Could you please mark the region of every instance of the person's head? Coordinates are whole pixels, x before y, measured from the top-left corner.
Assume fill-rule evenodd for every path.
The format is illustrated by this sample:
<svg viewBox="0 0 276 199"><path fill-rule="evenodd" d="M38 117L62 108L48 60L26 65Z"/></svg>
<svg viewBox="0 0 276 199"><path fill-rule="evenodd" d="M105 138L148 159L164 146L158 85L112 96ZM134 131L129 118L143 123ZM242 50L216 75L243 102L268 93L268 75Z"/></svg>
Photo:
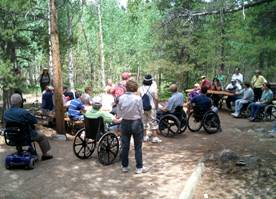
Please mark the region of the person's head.
<svg viewBox="0 0 276 199"><path fill-rule="evenodd" d="M113 84L112 80L110 79L107 80L107 85L110 86L114 85Z"/></svg>
<svg viewBox="0 0 276 199"><path fill-rule="evenodd" d="M236 84L236 79L231 79L231 84L234 85Z"/></svg>
<svg viewBox="0 0 276 199"><path fill-rule="evenodd" d="M54 91L54 87L50 85L47 85L45 89L47 91Z"/></svg>
<svg viewBox="0 0 276 199"><path fill-rule="evenodd" d="M169 90L173 93L177 92L178 89L176 84L171 84L169 88Z"/></svg>
<svg viewBox="0 0 276 199"><path fill-rule="evenodd" d="M43 74L48 74L48 69L46 68L43 69Z"/></svg>
<svg viewBox="0 0 276 199"><path fill-rule="evenodd" d="M205 86L201 88L201 94L207 94L208 89L209 88Z"/></svg>
<svg viewBox="0 0 276 199"><path fill-rule="evenodd" d="M67 86L63 86L63 93L64 93L68 91L68 87Z"/></svg>
<svg viewBox="0 0 276 199"><path fill-rule="evenodd" d="M131 73L127 72L123 72L121 76L122 80L129 80L129 79L131 75Z"/></svg>
<svg viewBox="0 0 276 199"><path fill-rule="evenodd" d="M105 92L108 94L112 94L112 87L108 85L105 87Z"/></svg>
<svg viewBox="0 0 276 199"><path fill-rule="evenodd" d="M129 92L137 92L138 88L138 85L136 81L132 80L128 80L126 84L126 90Z"/></svg>
<svg viewBox="0 0 276 199"><path fill-rule="evenodd" d="M262 85L262 90L267 90L271 88L269 83L267 82Z"/></svg>
<svg viewBox="0 0 276 199"><path fill-rule="evenodd" d="M238 67L235 68L235 73L238 74L240 73L240 68Z"/></svg>
<svg viewBox="0 0 276 199"><path fill-rule="evenodd" d="M150 86L152 84L153 80L152 76L149 74L147 75L145 75L143 81L143 85Z"/></svg>
<svg viewBox="0 0 276 199"><path fill-rule="evenodd" d="M261 74L261 71L257 69L255 72L255 75L258 76Z"/></svg>
<svg viewBox="0 0 276 199"><path fill-rule="evenodd" d="M20 95L21 94L15 93L11 95L11 99L9 100L11 100L11 104L12 106L21 107L23 99L22 98Z"/></svg>
<svg viewBox="0 0 276 199"><path fill-rule="evenodd" d="M93 100L92 105L93 109L98 110L102 107L102 101L100 97L95 97Z"/></svg>
<svg viewBox="0 0 276 199"><path fill-rule="evenodd" d="M244 82L243 84L245 88L249 88L250 87L250 83L248 82Z"/></svg>
<svg viewBox="0 0 276 199"><path fill-rule="evenodd" d="M218 78L214 77L216 78L213 78L213 83L219 83L220 82Z"/></svg>
<svg viewBox="0 0 276 199"><path fill-rule="evenodd" d="M89 94L90 96L92 93L92 87L91 86L87 86L86 88L85 86L85 93Z"/></svg>
<svg viewBox="0 0 276 199"><path fill-rule="evenodd" d="M75 96L77 99L81 97L80 96L82 95L82 92L80 91L76 91L75 94Z"/></svg>
<svg viewBox="0 0 276 199"><path fill-rule="evenodd" d="M199 90L200 88L200 84L196 83L194 85L194 89Z"/></svg>

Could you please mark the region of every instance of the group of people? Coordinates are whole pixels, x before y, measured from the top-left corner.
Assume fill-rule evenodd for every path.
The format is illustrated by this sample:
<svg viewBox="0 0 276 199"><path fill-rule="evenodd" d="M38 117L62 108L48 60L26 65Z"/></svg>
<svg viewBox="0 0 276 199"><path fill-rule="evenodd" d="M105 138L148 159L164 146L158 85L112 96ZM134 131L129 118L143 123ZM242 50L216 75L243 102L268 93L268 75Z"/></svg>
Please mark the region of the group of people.
<svg viewBox="0 0 276 199"><path fill-rule="evenodd" d="M215 76L212 82L207 79L206 76L201 76L200 84L195 84L193 91L189 93L189 99L190 101L196 96L200 94L200 88L205 87L209 90L221 91L224 90L233 93L226 98L226 104L227 108L235 111L231 115L236 118L240 116L241 112L244 108L246 106L251 103L251 108L249 120L254 122L259 111L263 110L264 107L272 102L273 98L273 93L267 80L262 76L260 71L258 70L255 71L255 75L252 77L251 82L244 81L244 77L240 72L240 68L236 68L234 73L232 76L231 81L224 89L224 84L225 78L222 72ZM223 95L215 94L208 94L212 99L214 107L219 107L219 102Z"/></svg>

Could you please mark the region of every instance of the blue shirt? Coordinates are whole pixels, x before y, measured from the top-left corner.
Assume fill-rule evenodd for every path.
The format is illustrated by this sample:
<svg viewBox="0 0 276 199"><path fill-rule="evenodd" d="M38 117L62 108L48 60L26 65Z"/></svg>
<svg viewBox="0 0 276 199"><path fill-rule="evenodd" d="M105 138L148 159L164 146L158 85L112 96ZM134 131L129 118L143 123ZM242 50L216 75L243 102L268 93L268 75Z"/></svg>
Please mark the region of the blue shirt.
<svg viewBox="0 0 276 199"><path fill-rule="evenodd" d="M17 122L17 123L33 125L37 123L37 120L34 115L33 115L29 112L26 110L22 108L16 107L11 107L11 108L7 110L4 114L4 119L5 123L10 122Z"/></svg>
<svg viewBox="0 0 276 199"><path fill-rule="evenodd" d="M84 108L85 108L83 104L80 100L79 98L77 99L75 99L71 100L68 110L69 117L73 119L78 119L80 115L81 116L82 115L80 111L80 110L84 110Z"/></svg>
<svg viewBox="0 0 276 199"><path fill-rule="evenodd" d="M53 102L53 92L51 91L46 91L42 96L42 106L41 104L42 109L45 109L50 111L53 110L54 105Z"/></svg>
<svg viewBox="0 0 276 199"><path fill-rule="evenodd" d="M175 112L175 108L178 106L183 106L184 101L184 97L182 93L178 92L174 93L173 93L171 97L168 100L166 107L167 110L171 113Z"/></svg>
<svg viewBox="0 0 276 199"><path fill-rule="evenodd" d="M204 114L205 113L210 110L212 106L212 102L210 98L203 94L202 94L200 95L199 95L195 97L191 100L191 104L196 107L196 110L199 111Z"/></svg>
<svg viewBox="0 0 276 199"><path fill-rule="evenodd" d="M273 92L269 89L267 90L263 90L262 95L260 101L265 104L267 104L271 103L271 102L273 99Z"/></svg>

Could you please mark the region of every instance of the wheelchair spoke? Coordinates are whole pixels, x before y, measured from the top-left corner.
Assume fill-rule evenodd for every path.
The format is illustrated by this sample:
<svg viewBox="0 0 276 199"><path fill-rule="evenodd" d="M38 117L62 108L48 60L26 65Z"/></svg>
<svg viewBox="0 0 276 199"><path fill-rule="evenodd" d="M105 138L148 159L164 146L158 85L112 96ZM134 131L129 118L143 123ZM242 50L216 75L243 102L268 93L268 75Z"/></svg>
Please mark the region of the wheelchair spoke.
<svg viewBox="0 0 276 199"><path fill-rule="evenodd" d="M77 153L78 155L84 147L85 146L82 146Z"/></svg>

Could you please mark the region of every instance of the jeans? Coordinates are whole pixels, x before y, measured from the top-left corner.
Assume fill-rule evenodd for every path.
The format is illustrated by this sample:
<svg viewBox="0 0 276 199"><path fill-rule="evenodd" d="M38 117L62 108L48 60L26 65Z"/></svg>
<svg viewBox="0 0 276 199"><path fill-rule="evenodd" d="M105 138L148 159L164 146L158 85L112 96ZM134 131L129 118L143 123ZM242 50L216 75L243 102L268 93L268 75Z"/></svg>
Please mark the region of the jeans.
<svg viewBox="0 0 276 199"><path fill-rule="evenodd" d="M251 112L250 117L255 118L256 118L256 116L259 112L259 111L265 107L267 105L258 103L253 103L251 107Z"/></svg>
<svg viewBox="0 0 276 199"><path fill-rule="evenodd" d="M250 102L247 100L241 99L239 99L235 101L235 113L240 114L240 112L243 106L244 105Z"/></svg>
<svg viewBox="0 0 276 199"><path fill-rule="evenodd" d="M124 167L128 167L129 161L128 155L129 157L130 140L131 136L133 136L134 142L135 154L136 164L136 168L143 168L142 151L142 147L144 132L143 124L141 119L137 119L139 120L122 120L120 127L121 135L122 152L121 153L122 166Z"/></svg>

